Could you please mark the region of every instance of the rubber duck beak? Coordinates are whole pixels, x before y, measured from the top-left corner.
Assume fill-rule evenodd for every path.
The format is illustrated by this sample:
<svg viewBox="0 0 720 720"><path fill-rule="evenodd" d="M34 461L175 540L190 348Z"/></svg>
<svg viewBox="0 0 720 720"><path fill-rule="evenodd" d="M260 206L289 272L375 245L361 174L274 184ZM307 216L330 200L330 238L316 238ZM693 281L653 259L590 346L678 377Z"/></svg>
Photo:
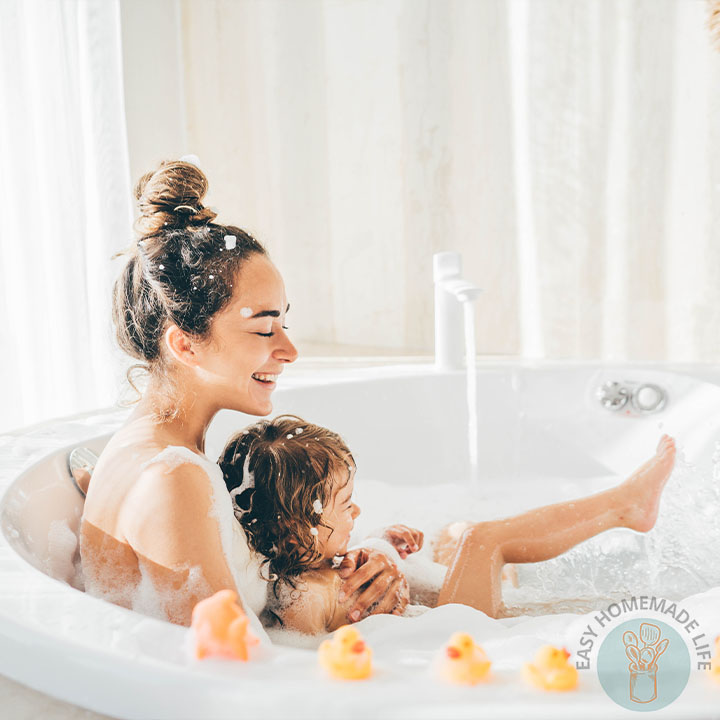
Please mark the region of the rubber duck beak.
<svg viewBox="0 0 720 720"><path fill-rule="evenodd" d="M448 646L446 649L447 656L452 659L456 659L460 657L460 652L456 647L452 646Z"/></svg>
<svg viewBox="0 0 720 720"><path fill-rule="evenodd" d="M362 653L365 649L365 644L363 640L357 640L359 641L355 642L351 648L352 653Z"/></svg>
<svg viewBox="0 0 720 720"><path fill-rule="evenodd" d="M570 657L571 653L566 650L568 649L564 648L563 647L562 651L564 655L566 660Z"/></svg>

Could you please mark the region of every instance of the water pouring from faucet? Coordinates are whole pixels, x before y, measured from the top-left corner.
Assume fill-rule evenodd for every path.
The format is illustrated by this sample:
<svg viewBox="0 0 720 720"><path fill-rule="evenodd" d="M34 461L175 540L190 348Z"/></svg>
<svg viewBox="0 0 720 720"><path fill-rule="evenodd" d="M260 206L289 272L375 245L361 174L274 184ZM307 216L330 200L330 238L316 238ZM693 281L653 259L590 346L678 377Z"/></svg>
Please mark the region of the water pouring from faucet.
<svg viewBox="0 0 720 720"><path fill-rule="evenodd" d="M454 252L443 252L433 255L435 291L435 365L438 370L455 370L466 369L466 388L468 415L468 454L470 466L470 484L478 486L478 423L475 331L474 322L474 302L483 290L461 277L461 255Z"/></svg>

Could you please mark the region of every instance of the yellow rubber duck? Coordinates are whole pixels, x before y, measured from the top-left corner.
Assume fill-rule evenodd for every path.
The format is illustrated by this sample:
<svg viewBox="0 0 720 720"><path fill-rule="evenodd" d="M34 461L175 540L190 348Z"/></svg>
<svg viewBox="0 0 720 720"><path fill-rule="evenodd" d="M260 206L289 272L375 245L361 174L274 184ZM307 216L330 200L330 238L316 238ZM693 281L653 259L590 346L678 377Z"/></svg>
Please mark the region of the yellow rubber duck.
<svg viewBox="0 0 720 720"><path fill-rule="evenodd" d="M475 643L473 638L468 633L456 632L450 638L447 644L439 655L436 661L437 671L444 680L457 684L474 685L488 678L491 663L483 649Z"/></svg>
<svg viewBox="0 0 720 720"><path fill-rule="evenodd" d="M248 657L248 647L257 644L258 640L248 629L249 619L237 602L237 594L230 589L219 591L212 596L196 604L193 610L191 625L195 638L195 654L198 659L209 657L219 657L246 661Z"/></svg>
<svg viewBox="0 0 720 720"><path fill-rule="evenodd" d="M565 691L574 689L578 683L578 670L567 661L571 654L565 649L559 649L550 645L545 645L538 650L534 659L534 663L526 663L523 667L523 677L529 683L543 690L556 691Z"/></svg>
<svg viewBox="0 0 720 720"><path fill-rule="evenodd" d="M337 629L332 638L322 642L318 650L318 658L320 664L333 678L355 680L364 679L370 676L372 672L372 651L365 643L360 634L355 628L349 625L344 625Z"/></svg>
<svg viewBox="0 0 720 720"><path fill-rule="evenodd" d="M711 661L711 667L708 671L710 674L712 679L716 681L716 682L720 682L720 635L715 638L715 654Z"/></svg>

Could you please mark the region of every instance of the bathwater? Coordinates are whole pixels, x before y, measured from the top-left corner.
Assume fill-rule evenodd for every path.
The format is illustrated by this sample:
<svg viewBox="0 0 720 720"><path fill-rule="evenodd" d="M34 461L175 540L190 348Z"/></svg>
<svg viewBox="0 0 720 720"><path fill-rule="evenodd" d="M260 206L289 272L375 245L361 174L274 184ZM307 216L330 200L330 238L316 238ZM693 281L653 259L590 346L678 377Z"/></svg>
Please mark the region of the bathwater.
<svg viewBox="0 0 720 720"><path fill-rule="evenodd" d="M647 534L625 529L614 529L596 536L554 559L540 563L517 565L518 588L504 582L503 595L506 616L535 615L568 612L587 612L606 607L610 602L633 595L652 594L672 600L679 600L720 585L720 447L719 443L711 468L699 468L687 462L679 451L675 467L662 496L657 523ZM515 494L499 479L488 484L502 489L494 495L478 496L462 484L430 485L409 491L401 486L357 478L355 491L356 501L363 510L356 523L352 541L358 542L374 529L395 523L403 523L425 531L425 546L421 551L428 559L432 557L431 540L441 527L458 520L477 521L502 518L528 509L568 499L566 485L560 485L546 493L547 486L535 489L530 482L523 483L523 507L518 509L516 496L511 510L508 497ZM619 483L623 478L604 478L603 487L585 491L577 484L571 486L576 498Z"/></svg>

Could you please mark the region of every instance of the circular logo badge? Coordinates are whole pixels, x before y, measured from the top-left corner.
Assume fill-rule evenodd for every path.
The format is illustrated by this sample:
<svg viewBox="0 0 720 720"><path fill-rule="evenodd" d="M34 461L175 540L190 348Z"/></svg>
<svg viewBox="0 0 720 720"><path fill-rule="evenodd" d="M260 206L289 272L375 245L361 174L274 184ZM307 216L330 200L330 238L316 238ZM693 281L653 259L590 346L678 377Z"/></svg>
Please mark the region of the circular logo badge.
<svg viewBox="0 0 720 720"><path fill-rule="evenodd" d="M678 698L685 688L689 679L691 664L689 652L685 643L677 631L665 623L652 618L636 618L621 624L612 630L603 641L598 654L597 669L600 682L607 695L617 704L627 709L644 712L658 710L668 705Z"/></svg>

